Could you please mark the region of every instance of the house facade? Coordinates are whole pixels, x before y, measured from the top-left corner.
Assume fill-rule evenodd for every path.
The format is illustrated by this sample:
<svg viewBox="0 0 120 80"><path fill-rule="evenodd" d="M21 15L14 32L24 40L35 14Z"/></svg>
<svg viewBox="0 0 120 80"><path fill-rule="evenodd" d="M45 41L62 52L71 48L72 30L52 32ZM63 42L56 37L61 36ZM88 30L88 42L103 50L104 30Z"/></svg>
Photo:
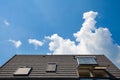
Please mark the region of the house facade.
<svg viewBox="0 0 120 80"><path fill-rule="evenodd" d="M14 56L0 68L0 80L120 80L120 71L108 58L103 55L16 55Z"/></svg>

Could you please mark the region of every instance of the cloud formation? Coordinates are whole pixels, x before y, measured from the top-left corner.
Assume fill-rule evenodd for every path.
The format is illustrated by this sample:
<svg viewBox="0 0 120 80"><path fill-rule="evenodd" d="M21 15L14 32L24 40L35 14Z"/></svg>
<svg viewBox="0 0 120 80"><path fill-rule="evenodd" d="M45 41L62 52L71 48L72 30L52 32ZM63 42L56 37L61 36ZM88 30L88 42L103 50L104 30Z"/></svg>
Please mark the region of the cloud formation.
<svg viewBox="0 0 120 80"><path fill-rule="evenodd" d="M33 44L35 47L36 50L38 47L43 45L43 42L36 39L28 39L29 44Z"/></svg>
<svg viewBox="0 0 120 80"><path fill-rule="evenodd" d="M19 48L22 44L22 43L19 39L18 41L14 40L9 40L9 42L10 42L16 47L14 48Z"/></svg>
<svg viewBox="0 0 120 80"><path fill-rule="evenodd" d="M9 20L4 20L3 22L5 26L9 26L11 24L7 21Z"/></svg>
<svg viewBox="0 0 120 80"><path fill-rule="evenodd" d="M117 56L119 55L120 57L120 46L116 44L113 43L112 35L109 30L110 29L101 27L97 28L95 27L96 21L95 19L98 14L98 12L90 11L89 12L85 12L83 15L84 22L83 23L81 29L77 32L72 35L76 38L76 41L72 41L69 39L64 39L57 34L54 34L50 36L46 37L46 38L50 40L49 46L49 50L53 52L53 54L62 54L60 55L65 54L104 54L108 56ZM117 60L120 64L120 59L118 59ZM78 44L74 44L77 42L78 42Z"/></svg>
<svg viewBox="0 0 120 80"><path fill-rule="evenodd" d="M74 42L74 41L69 40L71 39L64 39L56 34L51 35L53 36L49 36L45 38L51 40L51 42L49 44L49 50L54 52L52 53L54 54L73 54L77 53L76 48L77 50L77 47Z"/></svg>

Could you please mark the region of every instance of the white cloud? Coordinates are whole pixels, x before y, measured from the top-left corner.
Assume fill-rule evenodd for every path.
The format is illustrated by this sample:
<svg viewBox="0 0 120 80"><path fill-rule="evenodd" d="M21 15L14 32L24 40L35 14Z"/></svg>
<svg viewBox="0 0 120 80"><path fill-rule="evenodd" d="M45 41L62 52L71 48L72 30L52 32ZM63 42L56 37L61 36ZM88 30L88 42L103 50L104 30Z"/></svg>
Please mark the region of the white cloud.
<svg viewBox="0 0 120 80"><path fill-rule="evenodd" d="M95 19L98 14L98 12L90 11L83 14L83 19L85 20L83 24L82 25L81 29L77 32L73 34L76 39L76 41L72 41L69 39L64 39L61 37L57 35L59 34L54 34L51 36L45 37L50 40L49 46L49 50L53 52L53 54L105 54L105 55L113 57L113 58L119 55L120 57L120 46L116 44L113 43L112 35L109 30L108 28L104 28L102 27L96 28L95 26L96 22ZM118 60L115 60L120 63L120 59L118 58L114 58ZM78 44L75 44L75 42L78 42Z"/></svg>
<svg viewBox="0 0 120 80"><path fill-rule="evenodd" d="M49 50L54 52L52 53L55 54L72 54L77 52L73 49L77 49L76 48L74 41L72 41L69 39L64 39L56 34L54 34L50 37L46 37L46 38L52 41L49 43Z"/></svg>
<svg viewBox="0 0 120 80"><path fill-rule="evenodd" d="M36 50L38 47L43 45L43 42L36 39L28 39L29 44L33 44L35 47Z"/></svg>
<svg viewBox="0 0 120 80"><path fill-rule="evenodd" d="M19 39L18 41L14 40L9 40L9 42L13 43L13 45L17 48L19 48L22 44L22 43Z"/></svg>
<svg viewBox="0 0 120 80"><path fill-rule="evenodd" d="M9 26L11 24L7 21L9 20L4 20L3 22L5 26Z"/></svg>

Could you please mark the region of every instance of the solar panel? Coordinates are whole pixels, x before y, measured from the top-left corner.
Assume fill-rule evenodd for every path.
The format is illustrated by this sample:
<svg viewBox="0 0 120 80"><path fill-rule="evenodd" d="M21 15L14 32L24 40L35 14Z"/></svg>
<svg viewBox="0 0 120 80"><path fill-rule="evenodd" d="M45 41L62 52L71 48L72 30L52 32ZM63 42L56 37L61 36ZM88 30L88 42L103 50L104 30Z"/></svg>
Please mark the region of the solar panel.
<svg viewBox="0 0 120 80"><path fill-rule="evenodd" d="M90 63L90 65L94 64L98 64L97 63L95 59L95 57L89 56L85 57L87 56L81 56L77 57L77 60L78 64L83 65L81 64L85 65L89 65Z"/></svg>

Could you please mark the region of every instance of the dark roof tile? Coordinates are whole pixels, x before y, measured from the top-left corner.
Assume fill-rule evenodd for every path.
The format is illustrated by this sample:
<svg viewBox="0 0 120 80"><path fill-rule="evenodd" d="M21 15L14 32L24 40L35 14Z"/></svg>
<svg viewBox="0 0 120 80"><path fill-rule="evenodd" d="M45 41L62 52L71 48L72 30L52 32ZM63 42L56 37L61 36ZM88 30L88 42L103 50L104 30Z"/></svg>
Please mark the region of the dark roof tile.
<svg viewBox="0 0 120 80"><path fill-rule="evenodd" d="M17 68L25 66L30 67L32 67L32 69L28 77L35 78L33 77L42 78L68 78L66 77L73 78L78 78L79 76L77 70L78 64L76 59L75 58L76 55L17 55L15 56L9 60L6 64L1 67L0 72L0 78L4 77L7 78L13 77L11 78L17 77L12 74L17 70ZM109 60L103 55L93 55L92 56L96 56L96 60L99 66L108 66L108 67L107 71L111 74L117 78L120 78L120 70ZM47 63L48 64L50 62L55 62L57 64L57 68L56 72L46 72ZM92 55L84 55L85 56L90 56ZM83 55L79 55L79 56L83 56ZM20 76L18 77L23 77L21 76Z"/></svg>

